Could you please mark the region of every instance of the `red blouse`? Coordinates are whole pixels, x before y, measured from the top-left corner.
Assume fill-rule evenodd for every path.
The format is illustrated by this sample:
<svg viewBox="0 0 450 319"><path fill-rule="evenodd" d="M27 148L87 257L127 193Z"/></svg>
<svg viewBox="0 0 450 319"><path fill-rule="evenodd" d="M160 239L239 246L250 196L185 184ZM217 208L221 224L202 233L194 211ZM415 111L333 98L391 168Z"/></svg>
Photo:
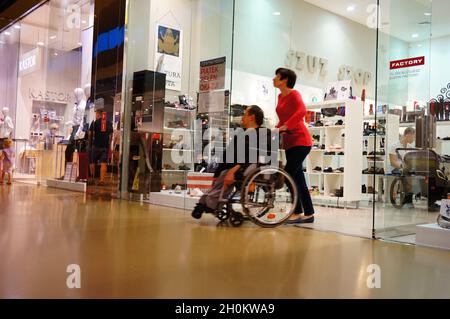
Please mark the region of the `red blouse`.
<svg viewBox="0 0 450 319"><path fill-rule="evenodd" d="M298 91L294 90L285 97L279 96L276 111L280 121L277 126L278 129L284 125L293 133L283 135L283 145L286 150L299 146L305 146L310 147L313 145L313 141L304 121L306 113L306 108L301 95Z"/></svg>

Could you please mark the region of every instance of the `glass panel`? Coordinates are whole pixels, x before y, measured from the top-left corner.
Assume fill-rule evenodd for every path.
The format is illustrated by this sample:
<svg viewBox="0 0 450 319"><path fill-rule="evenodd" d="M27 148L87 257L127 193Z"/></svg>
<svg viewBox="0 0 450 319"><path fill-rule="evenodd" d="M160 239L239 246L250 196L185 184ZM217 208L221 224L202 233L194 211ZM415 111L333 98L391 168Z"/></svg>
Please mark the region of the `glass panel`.
<svg viewBox="0 0 450 319"><path fill-rule="evenodd" d="M272 128L279 122L276 112L279 91L274 88L272 80L278 67L286 67L295 71L298 77L295 89L300 92L309 111L305 117L310 134L314 140L314 147L303 164L309 190L299 190L311 194L317 218L311 228L340 232L367 237L372 236L373 216L372 195L367 194L369 176L362 171L368 169L366 152L370 149L363 142L363 120L370 118L370 105L375 104L376 39L376 23L372 25L371 15L376 11L376 1L354 1L352 6L337 6L331 1L310 0L306 1L290 0L262 1L256 0L236 0L235 30L232 99L232 108L255 104L261 106L265 113L265 125ZM327 100L338 100L331 90L332 86L344 91L341 101L326 105L323 103L327 92ZM355 100L349 100L351 94Z"/></svg>
<svg viewBox="0 0 450 319"><path fill-rule="evenodd" d="M437 94L430 81L430 71L434 62L433 47L436 40L431 38L432 30L432 16L433 10L431 1L393 1L381 0L380 5L380 25L378 55L378 87L377 116L375 144L378 158L386 160L375 167L383 168L384 172L374 176L378 199L375 206L375 225L378 237L387 238L404 242L415 242L416 225L435 221L437 216L435 211L436 201L446 196L445 187L438 191L434 188L439 184L439 179L436 175L441 166L436 155L436 114L436 103L430 103L431 97ZM442 108L442 123L445 123L445 108ZM440 85L446 86L447 82Z"/></svg>
<svg viewBox="0 0 450 319"><path fill-rule="evenodd" d="M212 160L210 156L203 158L204 144L207 150L213 136L207 129L223 119L227 120L228 106L225 92L230 90L231 68L232 56L231 52L232 16L233 2L222 0L169 1L157 0L148 1L130 0L127 9L125 68L123 176L121 186L123 196L159 205L192 209L202 192L210 186L211 173L193 171L200 170ZM210 74L200 73L200 62L224 57L225 65L219 73L218 81L206 80L202 89L208 92L200 94L200 77L205 78ZM214 69L221 61L215 61L204 67L208 72ZM212 106L201 107L199 100L213 103ZM216 109L217 115L210 111L213 106L221 104L221 110ZM202 135L206 138L203 142Z"/></svg>
<svg viewBox="0 0 450 319"><path fill-rule="evenodd" d="M62 179L65 175L72 182L85 182L88 178L87 131L83 129L89 125L92 102L89 104L92 57L92 16L93 0L75 1L52 0L47 2L29 14L14 28L20 31L20 44L18 48L17 93L15 143L17 159L15 179L46 184L48 180ZM75 163L69 177L66 175L66 162Z"/></svg>

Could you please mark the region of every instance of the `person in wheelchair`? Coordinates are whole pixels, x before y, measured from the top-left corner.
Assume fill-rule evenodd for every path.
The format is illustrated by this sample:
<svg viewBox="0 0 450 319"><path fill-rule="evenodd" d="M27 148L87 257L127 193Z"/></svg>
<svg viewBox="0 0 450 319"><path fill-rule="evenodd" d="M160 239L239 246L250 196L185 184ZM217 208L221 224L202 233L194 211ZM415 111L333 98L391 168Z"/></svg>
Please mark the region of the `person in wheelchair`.
<svg viewBox="0 0 450 319"><path fill-rule="evenodd" d="M398 155L397 150L400 149L414 148L415 146L416 130L412 127L408 127L404 132L404 134L400 137L399 141L393 144L389 148L389 163L388 167L389 171L392 175L401 176L403 168L403 163L402 159ZM405 185L407 190L407 194L405 200L405 206L409 208L413 208L413 195L411 192L413 188L413 182L412 178L405 178Z"/></svg>
<svg viewBox="0 0 450 319"><path fill-rule="evenodd" d="M244 129L239 132L234 136L232 144L228 145L223 155L223 159L215 171L215 181L211 190L202 196L192 213L192 217L196 219L200 219L204 213L213 213L219 209L221 196L226 199L231 193L237 181L242 181L247 174L260 163L261 156L264 157L271 153L272 134L269 129L260 127L264 124L264 111L258 106L254 105L247 108L242 118L242 125ZM251 137L256 137L256 141ZM263 164L271 164L269 162Z"/></svg>

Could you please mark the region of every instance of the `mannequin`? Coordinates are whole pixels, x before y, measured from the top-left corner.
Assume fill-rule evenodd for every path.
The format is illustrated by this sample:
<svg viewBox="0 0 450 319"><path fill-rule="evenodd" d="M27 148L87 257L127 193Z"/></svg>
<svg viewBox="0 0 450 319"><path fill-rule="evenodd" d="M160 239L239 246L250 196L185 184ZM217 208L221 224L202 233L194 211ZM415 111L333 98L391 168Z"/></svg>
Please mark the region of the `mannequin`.
<svg viewBox="0 0 450 319"><path fill-rule="evenodd" d="M75 140L82 139L84 136L82 128L84 114L86 107L86 97L83 89L79 88L74 89L75 104L73 110L73 116L72 121L65 123L72 126L72 133L70 137L71 142Z"/></svg>
<svg viewBox="0 0 450 319"><path fill-rule="evenodd" d="M14 129L14 125L12 120L10 116L9 115L9 108L5 107L4 107L0 115L0 139L5 139L10 138L12 137L12 133Z"/></svg>
<svg viewBox="0 0 450 319"><path fill-rule="evenodd" d="M85 137L85 133L83 130L83 123L86 106L86 98L84 90L81 88L77 88L74 90L75 104L73 110L73 116L72 121L67 122L66 125L72 125L72 132L69 139L70 144L68 145L65 153L66 155L66 162L73 162L73 154L75 150L76 146L75 141L83 139Z"/></svg>

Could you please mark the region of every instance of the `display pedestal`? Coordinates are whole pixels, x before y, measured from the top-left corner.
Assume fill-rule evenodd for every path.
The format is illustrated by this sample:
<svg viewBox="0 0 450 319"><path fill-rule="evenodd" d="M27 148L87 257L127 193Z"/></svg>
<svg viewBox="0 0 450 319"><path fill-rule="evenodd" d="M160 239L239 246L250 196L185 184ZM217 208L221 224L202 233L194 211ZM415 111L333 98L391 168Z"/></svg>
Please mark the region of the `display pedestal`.
<svg viewBox="0 0 450 319"><path fill-rule="evenodd" d="M154 205L163 206L181 209L191 210L195 207L199 200L199 197L193 197L186 195L186 191L184 191L180 194L175 194L172 190L172 194L169 193L169 191L163 191L161 192L153 192L151 193L149 202Z"/></svg>
<svg viewBox="0 0 450 319"><path fill-rule="evenodd" d="M86 183L75 183L67 181L62 180L48 179L47 182L47 186L49 187L61 189L78 192L86 193L87 189L87 187Z"/></svg>
<svg viewBox="0 0 450 319"><path fill-rule="evenodd" d="M421 246L450 250L450 229L441 228L438 224L433 224L419 225L415 227L417 232L416 237L416 245Z"/></svg>

